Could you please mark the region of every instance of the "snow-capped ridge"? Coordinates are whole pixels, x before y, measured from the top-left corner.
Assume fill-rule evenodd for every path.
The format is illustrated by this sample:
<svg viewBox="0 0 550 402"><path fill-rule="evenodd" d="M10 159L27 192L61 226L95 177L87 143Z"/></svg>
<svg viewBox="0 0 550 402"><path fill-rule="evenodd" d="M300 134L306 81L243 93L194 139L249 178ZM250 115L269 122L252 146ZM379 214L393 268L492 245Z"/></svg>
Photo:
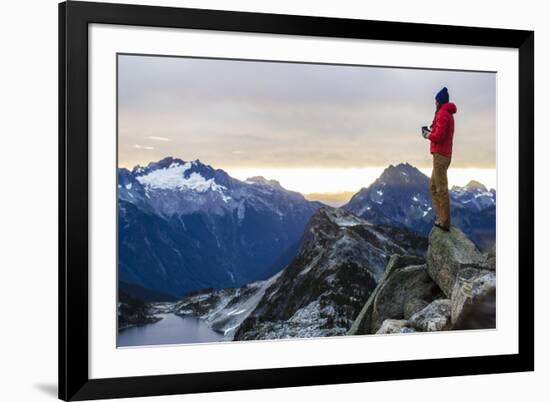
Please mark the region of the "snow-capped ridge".
<svg viewBox="0 0 550 402"><path fill-rule="evenodd" d="M221 192L227 187L217 184L213 178L207 179L199 173L195 172L190 173L186 178L185 173L192 168L194 162L189 162L181 163L174 161L167 167L156 169L144 175L136 177L138 181L147 188L167 190L181 190L188 189L200 192L204 192L209 190Z"/></svg>

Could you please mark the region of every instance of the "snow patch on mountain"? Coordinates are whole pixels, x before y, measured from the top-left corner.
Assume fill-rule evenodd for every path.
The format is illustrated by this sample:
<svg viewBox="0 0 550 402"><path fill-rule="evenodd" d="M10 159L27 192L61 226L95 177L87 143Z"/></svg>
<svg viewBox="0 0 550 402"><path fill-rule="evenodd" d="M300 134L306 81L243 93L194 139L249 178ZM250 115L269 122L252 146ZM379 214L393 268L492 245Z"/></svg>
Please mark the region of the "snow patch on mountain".
<svg viewBox="0 0 550 402"><path fill-rule="evenodd" d="M168 190L177 190L188 189L203 193L209 190L220 192L226 188L216 183L213 179L206 179L197 172L193 172L186 178L183 173L192 168L194 162L187 162L183 164L175 162L166 168L154 170L145 175L136 178L140 183L148 188Z"/></svg>
<svg viewBox="0 0 550 402"><path fill-rule="evenodd" d="M354 215L345 212L345 211L337 209L327 209L327 215L331 222L335 223L339 226L354 226L368 223L364 220L359 218Z"/></svg>

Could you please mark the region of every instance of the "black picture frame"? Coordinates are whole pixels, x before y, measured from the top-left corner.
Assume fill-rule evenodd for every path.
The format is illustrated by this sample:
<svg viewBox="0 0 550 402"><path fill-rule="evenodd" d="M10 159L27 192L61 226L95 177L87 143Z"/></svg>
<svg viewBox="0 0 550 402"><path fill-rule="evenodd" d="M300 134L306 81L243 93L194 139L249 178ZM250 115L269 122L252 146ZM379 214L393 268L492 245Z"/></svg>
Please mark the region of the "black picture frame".
<svg viewBox="0 0 550 402"><path fill-rule="evenodd" d="M534 370L534 32L515 30L332 18L134 5L111 4L72 1L59 4L59 398L65 400L79 400L176 394L266 388L452 376L529 371ZM88 173L88 27L91 23L212 30L329 37L516 48L519 53L519 234L519 334L518 354L335 365L221 372L96 379L89 379L88 322Z"/></svg>

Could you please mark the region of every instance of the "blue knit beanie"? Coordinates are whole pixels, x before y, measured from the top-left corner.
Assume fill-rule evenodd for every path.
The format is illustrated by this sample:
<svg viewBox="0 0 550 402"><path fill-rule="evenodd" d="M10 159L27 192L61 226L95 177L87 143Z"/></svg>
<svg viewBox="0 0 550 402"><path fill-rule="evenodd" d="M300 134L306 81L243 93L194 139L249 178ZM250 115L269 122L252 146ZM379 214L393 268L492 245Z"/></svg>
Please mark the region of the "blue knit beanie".
<svg viewBox="0 0 550 402"><path fill-rule="evenodd" d="M435 99L439 104L443 104L449 102L449 96L448 91L446 87L444 87L436 94Z"/></svg>

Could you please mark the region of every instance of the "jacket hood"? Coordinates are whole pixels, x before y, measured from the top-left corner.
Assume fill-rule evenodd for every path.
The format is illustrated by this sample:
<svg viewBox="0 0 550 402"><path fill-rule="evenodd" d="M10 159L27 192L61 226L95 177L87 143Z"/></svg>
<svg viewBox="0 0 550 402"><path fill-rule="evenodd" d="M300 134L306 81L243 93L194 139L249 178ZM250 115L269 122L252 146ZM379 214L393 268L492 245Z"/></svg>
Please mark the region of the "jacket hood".
<svg viewBox="0 0 550 402"><path fill-rule="evenodd" d="M452 114L455 114L457 111L456 105L455 104L451 102L448 102L441 105L439 110L442 110Z"/></svg>

